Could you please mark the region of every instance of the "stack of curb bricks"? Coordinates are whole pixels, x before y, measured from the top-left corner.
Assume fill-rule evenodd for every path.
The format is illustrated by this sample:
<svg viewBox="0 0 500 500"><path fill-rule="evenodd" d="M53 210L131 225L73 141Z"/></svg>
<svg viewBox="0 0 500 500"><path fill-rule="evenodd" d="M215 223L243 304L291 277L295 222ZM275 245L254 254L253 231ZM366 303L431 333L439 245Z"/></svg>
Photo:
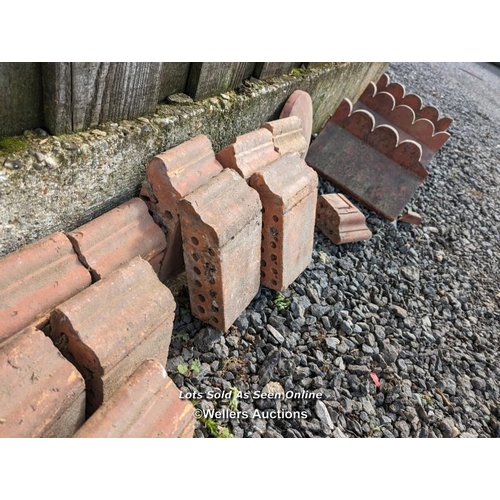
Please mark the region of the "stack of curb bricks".
<svg viewBox="0 0 500 500"><path fill-rule="evenodd" d="M69 233L55 233L0 260L0 437L193 437L195 426L192 403L184 399L165 371L177 304L170 289L185 268L192 316L226 333L259 291L261 285L277 292L285 290L306 269L312 258L315 223L336 244L371 238L364 217L344 195L318 196L318 174L305 163L311 133L312 105L309 95L297 90L287 102L279 119L239 137L215 155L208 137L201 135L150 159L140 195Z"/></svg>
<svg viewBox="0 0 500 500"><path fill-rule="evenodd" d="M276 291L284 290L304 271L312 257L318 181L317 174L303 161L309 145L302 132L301 120L288 111L289 116L266 124L260 129L239 137L216 156L208 138L200 135L150 160L140 197L129 201L69 233L55 233L0 260L0 437L193 437L195 425L192 403L181 398L179 391L165 371L177 303L168 287L185 267L193 316L220 330L227 331L259 291L261 284ZM312 116L312 104L307 112Z"/></svg>

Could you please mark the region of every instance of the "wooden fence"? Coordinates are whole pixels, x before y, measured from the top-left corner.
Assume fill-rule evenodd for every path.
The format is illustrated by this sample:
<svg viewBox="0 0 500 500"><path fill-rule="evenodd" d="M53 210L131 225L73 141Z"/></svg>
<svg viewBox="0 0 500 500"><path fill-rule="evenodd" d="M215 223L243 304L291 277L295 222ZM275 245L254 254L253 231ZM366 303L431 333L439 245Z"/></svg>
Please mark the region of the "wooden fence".
<svg viewBox="0 0 500 500"><path fill-rule="evenodd" d="M154 112L157 104L163 102L172 94L184 93L198 100L236 88L242 81L251 77L263 79L288 73L294 68L309 63L253 63L249 62L157 63L131 62L109 63L59 62L55 63L0 63L0 136L21 134L25 129L43 128L53 134L60 134L80 131L108 121L131 119Z"/></svg>

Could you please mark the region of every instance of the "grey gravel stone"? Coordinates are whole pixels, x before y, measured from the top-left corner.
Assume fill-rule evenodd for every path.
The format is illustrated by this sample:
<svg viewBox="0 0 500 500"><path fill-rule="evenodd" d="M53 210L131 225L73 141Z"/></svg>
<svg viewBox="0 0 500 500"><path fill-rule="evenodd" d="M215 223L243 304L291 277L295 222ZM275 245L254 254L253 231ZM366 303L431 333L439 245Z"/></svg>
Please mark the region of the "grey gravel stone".
<svg viewBox="0 0 500 500"><path fill-rule="evenodd" d="M401 318L405 318L409 315L408 314L407 310L401 307L396 305L393 305L389 307L395 315Z"/></svg>
<svg viewBox="0 0 500 500"><path fill-rule="evenodd" d="M327 337L325 340L325 342L328 348L334 350L335 350L340 343L339 339L335 337Z"/></svg>
<svg viewBox="0 0 500 500"><path fill-rule="evenodd" d="M455 427L454 422L452 418L449 417L442 420L439 425L440 430L442 431L443 437L448 438L454 437L453 436Z"/></svg>
<svg viewBox="0 0 500 500"><path fill-rule="evenodd" d="M411 281L418 281L420 277L420 274L419 269L411 266L404 266L400 268L400 271L403 277Z"/></svg>
<svg viewBox="0 0 500 500"><path fill-rule="evenodd" d="M268 326L267 324L267 329L276 340L281 344L283 343L285 339L281 333L275 328L269 324Z"/></svg>
<svg viewBox="0 0 500 500"><path fill-rule="evenodd" d="M205 352L209 351L213 348L215 344L220 342L223 334L221 331L211 327L206 327L199 332L196 336L194 340L194 344L197 349L201 352Z"/></svg>
<svg viewBox="0 0 500 500"><path fill-rule="evenodd" d="M334 425L330 416L328 412L328 410L325 404L321 401L317 401L315 407L316 413L322 424L323 425L333 430L334 429Z"/></svg>

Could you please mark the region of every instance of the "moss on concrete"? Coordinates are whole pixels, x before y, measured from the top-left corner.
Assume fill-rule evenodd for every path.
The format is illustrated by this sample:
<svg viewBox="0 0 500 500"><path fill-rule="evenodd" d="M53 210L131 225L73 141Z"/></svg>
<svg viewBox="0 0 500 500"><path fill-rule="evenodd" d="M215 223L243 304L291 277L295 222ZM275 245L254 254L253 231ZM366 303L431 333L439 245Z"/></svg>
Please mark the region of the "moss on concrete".
<svg viewBox="0 0 500 500"><path fill-rule="evenodd" d="M27 147L27 141L22 138L18 137L0 137L0 154L6 154L6 155L15 153L24 149Z"/></svg>

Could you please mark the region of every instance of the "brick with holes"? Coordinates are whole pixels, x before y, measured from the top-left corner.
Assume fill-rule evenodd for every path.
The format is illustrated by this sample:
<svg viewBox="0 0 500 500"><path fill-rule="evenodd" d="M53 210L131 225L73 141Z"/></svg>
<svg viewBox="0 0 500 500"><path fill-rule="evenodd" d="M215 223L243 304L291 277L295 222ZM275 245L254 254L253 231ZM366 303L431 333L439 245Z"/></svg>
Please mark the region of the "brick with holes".
<svg viewBox="0 0 500 500"><path fill-rule="evenodd" d="M80 258L96 281L106 276L136 256L140 256L151 263L158 273L166 245L165 235L149 214L147 206L140 198L134 198L69 233L68 236Z"/></svg>
<svg viewBox="0 0 500 500"><path fill-rule="evenodd" d="M85 376L87 387L87 415L93 413L144 360L150 358L165 364L167 359L174 317L175 302L169 289L161 283L150 265L140 257L136 257L123 266L55 309L51 315L51 338L68 359L72 360L79 370Z"/></svg>
<svg viewBox="0 0 500 500"><path fill-rule="evenodd" d="M169 438L193 437L194 427L193 405L188 401L180 398L180 392L173 382L167 375L162 365L153 360L145 360L136 370L124 384L118 388L109 401L105 402L87 421L73 437L78 438L148 438L152 437Z"/></svg>
<svg viewBox="0 0 500 500"><path fill-rule="evenodd" d="M54 233L18 251L12 253L0 259L0 342L29 325L41 327L47 324L50 311L56 306L92 284L91 275L80 262L68 238L62 233Z"/></svg>
<svg viewBox="0 0 500 500"><path fill-rule="evenodd" d="M264 123L263 127L272 133L275 150L281 155L297 152L303 158L304 158L308 149L308 143L304 137L302 130L301 121L299 117L295 116L288 116L290 117L283 118L273 121Z"/></svg>
<svg viewBox="0 0 500 500"><path fill-rule="evenodd" d="M365 217L343 194L327 194L319 197L318 201L316 225L334 244L338 245L371 239L372 234L365 222Z"/></svg>
<svg viewBox="0 0 500 500"><path fill-rule="evenodd" d="M222 171L222 167L216 159L210 140L204 135L198 136L154 157L149 161L146 172L146 180L143 184L140 196L147 204L155 220L163 229L167 237L167 247L159 276L163 282L180 271L184 265L183 258L181 232L178 206L179 200L207 182Z"/></svg>
<svg viewBox="0 0 500 500"><path fill-rule="evenodd" d="M0 345L0 437L18 438L23 437L69 437L83 424L85 417L85 386L84 379L73 365L65 359L49 339L39 330L33 327L27 328L11 336Z"/></svg>
<svg viewBox="0 0 500 500"><path fill-rule="evenodd" d="M259 290L261 227L262 222L261 203L258 195L233 169L225 169L220 174L198 189L181 200L180 205L183 245L192 315L225 332L247 306Z"/></svg>
<svg viewBox="0 0 500 500"><path fill-rule="evenodd" d="M311 261L312 256L317 195L318 176L300 157L298 153L285 155L254 174L250 180L250 184L259 194L263 208L262 248L261 263L261 283L274 290L284 290L299 276Z"/></svg>

